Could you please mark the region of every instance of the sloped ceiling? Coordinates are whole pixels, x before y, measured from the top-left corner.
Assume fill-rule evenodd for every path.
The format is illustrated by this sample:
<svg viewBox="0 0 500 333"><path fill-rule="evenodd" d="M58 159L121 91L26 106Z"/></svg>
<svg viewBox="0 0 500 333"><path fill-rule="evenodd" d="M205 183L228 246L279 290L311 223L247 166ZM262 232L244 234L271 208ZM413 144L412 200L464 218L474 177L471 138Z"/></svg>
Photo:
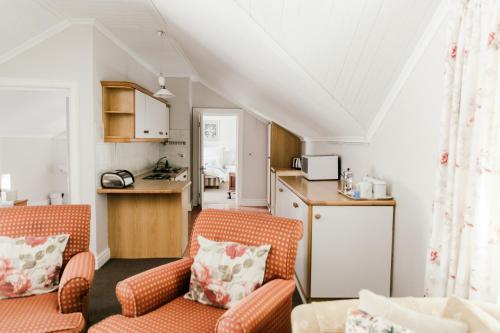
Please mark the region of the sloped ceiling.
<svg viewBox="0 0 500 333"><path fill-rule="evenodd" d="M347 141L364 141L367 132L442 0L216 0L19 0L20 4L34 3L36 8L47 8L47 13L33 13L44 18L40 24L50 25L56 14L61 20L69 18L95 18L154 69L172 76L188 76L196 78L213 90L242 107L277 122L305 138L334 138ZM169 38L162 43L154 33L159 29L166 30ZM13 46L21 37L11 40L5 48Z"/></svg>

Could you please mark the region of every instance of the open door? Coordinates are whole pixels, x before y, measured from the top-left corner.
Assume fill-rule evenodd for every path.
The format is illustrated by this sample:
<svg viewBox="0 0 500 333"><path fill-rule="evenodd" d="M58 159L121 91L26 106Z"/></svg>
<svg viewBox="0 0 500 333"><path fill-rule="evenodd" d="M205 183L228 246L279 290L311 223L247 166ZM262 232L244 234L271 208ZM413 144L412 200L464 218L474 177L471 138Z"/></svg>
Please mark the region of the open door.
<svg viewBox="0 0 500 333"><path fill-rule="evenodd" d="M203 210L203 201L204 203L203 197L205 189L205 175L204 170L205 172L204 161L204 151L203 147L204 147L202 128L203 116L202 112L198 112L197 116L198 118L198 135L199 143L198 141L199 153L199 162L200 168L198 173L199 177L199 205Z"/></svg>

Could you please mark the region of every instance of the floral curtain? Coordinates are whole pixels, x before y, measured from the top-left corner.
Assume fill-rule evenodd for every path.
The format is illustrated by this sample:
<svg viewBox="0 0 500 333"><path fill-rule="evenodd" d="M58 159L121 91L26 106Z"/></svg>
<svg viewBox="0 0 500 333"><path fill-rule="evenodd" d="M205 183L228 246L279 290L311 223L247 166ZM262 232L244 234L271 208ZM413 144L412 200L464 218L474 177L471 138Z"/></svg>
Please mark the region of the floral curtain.
<svg viewBox="0 0 500 333"><path fill-rule="evenodd" d="M427 260L426 283L426 295L431 296L446 296L451 294L467 298L496 302L500 292L500 15L500 0L457 0L449 2L450 13L448 31L449 52L446 59L446 99L442 125L441 150L437 190L433 207L433 224Z"/></svg>

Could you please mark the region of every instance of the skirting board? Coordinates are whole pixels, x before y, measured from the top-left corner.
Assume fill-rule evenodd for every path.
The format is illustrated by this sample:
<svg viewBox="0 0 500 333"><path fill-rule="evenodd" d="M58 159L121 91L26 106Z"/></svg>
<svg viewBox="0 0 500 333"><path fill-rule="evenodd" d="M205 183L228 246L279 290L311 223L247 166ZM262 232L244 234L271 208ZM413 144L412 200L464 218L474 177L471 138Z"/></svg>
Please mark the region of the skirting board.
<svg viewBox="0 0 500 333"><path fill-rule="evenodd" d="M100 269L110 258L110 250L111 249L107 248L103 251L97 256L95 265L96 270Z"/></svg>
<svg viewBox="0 0 500 333"><path fill-rule="evenodd" d="M267 200L265 199L247 199L243 198L239 201L239 205L242 206L267 206Z"/></svg>

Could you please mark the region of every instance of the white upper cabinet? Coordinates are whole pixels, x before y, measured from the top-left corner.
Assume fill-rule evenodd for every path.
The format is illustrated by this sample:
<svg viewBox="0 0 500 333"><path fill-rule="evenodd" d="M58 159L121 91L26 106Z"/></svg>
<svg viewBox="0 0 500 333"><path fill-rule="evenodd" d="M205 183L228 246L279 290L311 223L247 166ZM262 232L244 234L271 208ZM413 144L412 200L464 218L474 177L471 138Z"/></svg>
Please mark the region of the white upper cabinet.
<svg viewBox="0 0 500 333"><path fill-rule="evenodd" d="M135 132L136 138L142 138L146 139L151 138L157 139L158 138L169 138L169 108L163 103L137 90L136 89L135 106L135 115L136 119L135 126Z"/></svg>
<svg viewBox="0 0 500 333"><path fill-rule="evenodd" d="M135 138L151 138L146 121L146 99L148 96L141 92L135 89Z"/></svg>

